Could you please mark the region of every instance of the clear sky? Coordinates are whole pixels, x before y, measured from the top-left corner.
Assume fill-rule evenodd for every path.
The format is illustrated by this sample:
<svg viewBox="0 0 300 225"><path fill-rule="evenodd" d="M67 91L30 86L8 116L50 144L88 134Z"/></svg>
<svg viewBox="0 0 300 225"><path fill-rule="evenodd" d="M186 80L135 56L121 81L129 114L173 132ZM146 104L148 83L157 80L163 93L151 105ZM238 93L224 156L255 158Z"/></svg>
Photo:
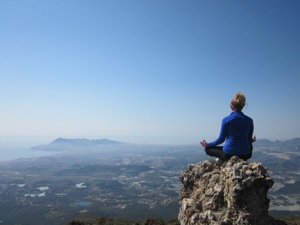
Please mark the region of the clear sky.
<svg viewBox="0 0 300 225"><path fill-rule="evenodd" d="M227 0L206 1L198 0L50 0L1 0L0 8L0 135L2 139L13 137L26 137L111 138L124 141L143 143L196 143L202 139L213 140L218 136L222 118L230 114L229 103L236 91L241 91L246 94L248 103L243 112L253 118L255 125L255 133L258 139L284 140L300 136L300 0L253 0L249 1Z"/></svg>

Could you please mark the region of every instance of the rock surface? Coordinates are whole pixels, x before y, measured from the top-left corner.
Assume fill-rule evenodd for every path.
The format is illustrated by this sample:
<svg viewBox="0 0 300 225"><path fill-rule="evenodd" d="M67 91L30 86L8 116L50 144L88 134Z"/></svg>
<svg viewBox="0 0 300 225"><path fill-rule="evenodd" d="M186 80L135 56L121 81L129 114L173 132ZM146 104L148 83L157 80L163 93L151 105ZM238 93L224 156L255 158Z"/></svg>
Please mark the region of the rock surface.
<svg viewBox="0 0 300 225"><path fill-rule="evenodd" d="M182 173L180 178L183 186L180 192L180 206L178 218L181 225L285 225L287 224L268 215L268 210L270 201L267 197L267 193L274 183L267 172L267 168L258 162L250 162L244 161L235 156L231 159L223 164L215 160L207 160L197 164L190 164L187 171Z"/></svg>

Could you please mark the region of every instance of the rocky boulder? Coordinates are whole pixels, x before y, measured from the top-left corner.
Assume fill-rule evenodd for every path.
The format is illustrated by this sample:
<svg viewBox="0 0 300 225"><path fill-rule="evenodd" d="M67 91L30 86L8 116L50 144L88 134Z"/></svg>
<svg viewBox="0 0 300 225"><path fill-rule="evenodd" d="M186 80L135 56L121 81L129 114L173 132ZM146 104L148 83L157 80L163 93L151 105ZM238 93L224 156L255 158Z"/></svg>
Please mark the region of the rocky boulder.
<svg viewBox="0 0 300 225"><path fill-rule="evenodd" d="M233 157L228 161L222 164L216 160L207 160L197 164L188 165L188 171L182 172L180 178L183 186L180 192L180 208L178 218L181 225L285 225L287 224L268 215L268 210L270 201L267 197L267 193L274 183L267 172L267 168L258 162L249 162L242 160L237 157Z"/></svg>

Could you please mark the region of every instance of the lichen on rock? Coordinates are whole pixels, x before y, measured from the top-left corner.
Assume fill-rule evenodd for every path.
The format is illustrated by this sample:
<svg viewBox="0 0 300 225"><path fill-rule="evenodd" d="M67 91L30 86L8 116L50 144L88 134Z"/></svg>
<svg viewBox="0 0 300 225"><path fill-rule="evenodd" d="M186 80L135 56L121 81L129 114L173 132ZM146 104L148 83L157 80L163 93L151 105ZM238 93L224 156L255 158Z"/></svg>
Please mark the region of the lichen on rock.
<svg viewBox="0 0 300 225"><path fill-rule="evenodd" d="M180 191L180 206L178 218L181 225L284 225L287 224L268 215L268 211L270 201L267 197L268 190L272 187L274 182L269 176L267 168L258 162L250 162L242 160L237 157L232 157L229 161L222 163L216 160L208 160L195 164L188 165L188 170L181 173L180 179L183 185Z"/></svg>

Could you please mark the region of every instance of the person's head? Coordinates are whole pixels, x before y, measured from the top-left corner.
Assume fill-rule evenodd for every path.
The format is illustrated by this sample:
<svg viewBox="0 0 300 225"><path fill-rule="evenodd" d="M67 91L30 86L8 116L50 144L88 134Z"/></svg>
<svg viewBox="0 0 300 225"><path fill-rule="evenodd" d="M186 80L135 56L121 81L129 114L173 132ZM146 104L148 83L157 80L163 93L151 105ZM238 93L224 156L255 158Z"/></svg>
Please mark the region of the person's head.
<svg viewBox="0 0 300 225"><path fill-rule="evenodd" d="M231 101L231 102L230 106L233 111L241 111L245 105L246 103L246 97L243 93L239 92L237 92Z"/></svg>

